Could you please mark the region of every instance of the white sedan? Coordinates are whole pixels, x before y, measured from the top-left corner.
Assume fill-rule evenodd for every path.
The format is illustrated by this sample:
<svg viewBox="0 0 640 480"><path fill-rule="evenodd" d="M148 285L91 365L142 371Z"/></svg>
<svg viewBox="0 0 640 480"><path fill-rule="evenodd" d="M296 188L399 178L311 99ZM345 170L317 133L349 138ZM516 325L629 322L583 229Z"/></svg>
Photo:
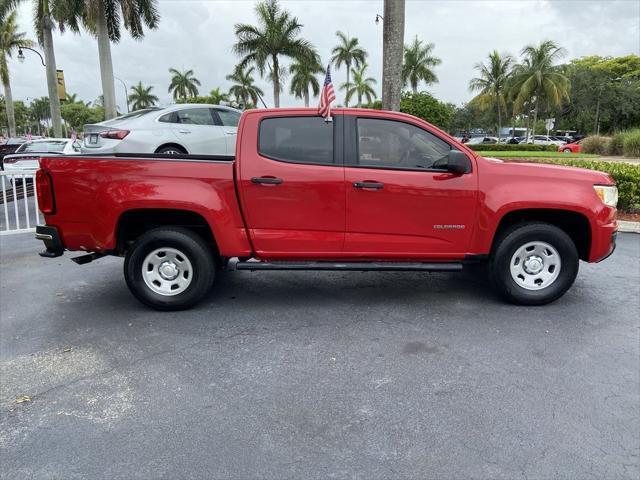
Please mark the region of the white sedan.
<svg viewBox="0 0 640 480"><path fill-rule="evenodd" d="M141 110L105 122L84 125L84 141L81 151L86 154L168 154L231 155L235 154L235 149L237 126L242 112L227 106L199 104L180 104L165 108L153 107Z"/></svg>
<svg viewBox="0 0 640 480"><path fill-rule="evenodd" d="M81 149L80 142L74 139L62 138L47 138L29 141L24 143L12 154L5 156L3 160L3 169L8 172L19 170L34 170L38 169L39 165L38 161L41 156L48 155L60 155L79 154Z"/></svg>
<svg viewBox="0 0 640 480"><path fill-rule="evenodd" d="M566 144L566 142L555 139L549 136L543 135L536 135L529 138L527 143L531 144L542 145L551 145L560 146Z"/></svg>

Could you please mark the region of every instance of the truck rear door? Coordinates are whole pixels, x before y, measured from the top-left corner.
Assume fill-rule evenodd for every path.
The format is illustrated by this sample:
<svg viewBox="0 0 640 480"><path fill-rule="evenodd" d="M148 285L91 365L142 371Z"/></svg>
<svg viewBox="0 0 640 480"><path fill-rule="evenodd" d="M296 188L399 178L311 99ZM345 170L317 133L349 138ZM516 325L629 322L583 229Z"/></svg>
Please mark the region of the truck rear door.
<svg viewBox="0 0 640 480"><path fill-rule="evenodd" d="M282 114L274 112L268 116L254 114L246 117L239 145L239 188L241 204L254 249L261 258L325 258L342 255L345 231L345 193L344 170L342 162L342 115L335 115L333 122L328 123L314 114Z"/></svg>

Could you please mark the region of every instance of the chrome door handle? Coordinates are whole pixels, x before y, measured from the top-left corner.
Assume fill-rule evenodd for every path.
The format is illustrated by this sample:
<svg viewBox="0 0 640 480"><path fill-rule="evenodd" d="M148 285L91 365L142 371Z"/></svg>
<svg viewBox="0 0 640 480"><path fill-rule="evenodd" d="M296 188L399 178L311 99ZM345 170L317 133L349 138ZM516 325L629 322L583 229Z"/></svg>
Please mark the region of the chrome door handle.
<svg viewBox="0 0 640 480"><path fill-rule="evenodd" d="M188 134L189 134L192 132L188 130L179 130L179 133Z"/></svg>
<svg viewBox="0 0 640 480"><path fill-rule="evenodd" d="M225 134L228 135L233 136L231 135L235 135L238 133L235 131L225 131Z"/></svg>

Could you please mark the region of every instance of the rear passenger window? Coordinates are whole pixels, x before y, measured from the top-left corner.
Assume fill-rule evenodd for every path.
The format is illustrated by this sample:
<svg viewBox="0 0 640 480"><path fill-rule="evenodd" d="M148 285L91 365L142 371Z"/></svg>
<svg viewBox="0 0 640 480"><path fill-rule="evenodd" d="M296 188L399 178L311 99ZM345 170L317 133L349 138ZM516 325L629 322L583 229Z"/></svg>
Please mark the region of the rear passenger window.
<svg viewBox="0 0 640 480"><path fill-rule="evenodd" d="M325 164L330 164L334 163L333 154L333 123L326 123L323 118L314 116L298 117L266 118L260 123L259 142L259 154L277 160L300 163Z"/></svg>
<svg viewBox="0 0 640 480"><path fill-rule="evenodd" d="M237 127L241 115L237 112L227 110L217 109L215 110L219 117L223 126L233 127Z"/></svg>

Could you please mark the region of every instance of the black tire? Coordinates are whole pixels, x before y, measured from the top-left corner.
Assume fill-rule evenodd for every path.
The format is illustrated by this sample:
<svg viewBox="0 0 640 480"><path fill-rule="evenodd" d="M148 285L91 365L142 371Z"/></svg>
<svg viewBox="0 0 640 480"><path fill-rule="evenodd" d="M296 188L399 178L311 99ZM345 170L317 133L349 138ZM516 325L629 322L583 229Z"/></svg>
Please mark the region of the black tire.
<svg viewBox="0 0 640 480"><path fill-rule="evenodd" d="M563 148L563 153L572 153L571 149L567 148L565 148L564 150Z"/></svg>
<svg viewBox="0 0 640 480"><path fill-rule="evenodd" d="M174 155L187 154L186 150L183 149L183 148L176 145L169 145L158 148L155 153L160 154Z"/></svg>
<svg viewBox="0 0 640 480"><path fill-rule="evenodd" d="M513 303L524 305L543 305L554 301L561 297L573 285L579 269L579 256L575 245L571 238L562 230L554 225L538 222L531 222L513 226L502 233L496 242L489 264L489 276L494 289L504 298ZM529 290L518 284L511 274L511 263L516 251L531 242L543 242L553 247L559 256L561 263L555 280L547 286L538 290Z"/></svg>
<svg viewBox="0 0 640 480"><path fill-rule="evenodd" d="M167 311L188 309L196 304L211 290L215 277L216 267L212 246L208 245L201 237L188 229L163 227L151 230L141 236L127 253L124 264L124 274L127 285L134 296L142 303L155 309ZM162 294L152 290L143 277L143 266L151 253L159 249L166 248L177 251L190 263L189 267L183 270L189 270L189 283L182 292L175 294Z"/></svg>

